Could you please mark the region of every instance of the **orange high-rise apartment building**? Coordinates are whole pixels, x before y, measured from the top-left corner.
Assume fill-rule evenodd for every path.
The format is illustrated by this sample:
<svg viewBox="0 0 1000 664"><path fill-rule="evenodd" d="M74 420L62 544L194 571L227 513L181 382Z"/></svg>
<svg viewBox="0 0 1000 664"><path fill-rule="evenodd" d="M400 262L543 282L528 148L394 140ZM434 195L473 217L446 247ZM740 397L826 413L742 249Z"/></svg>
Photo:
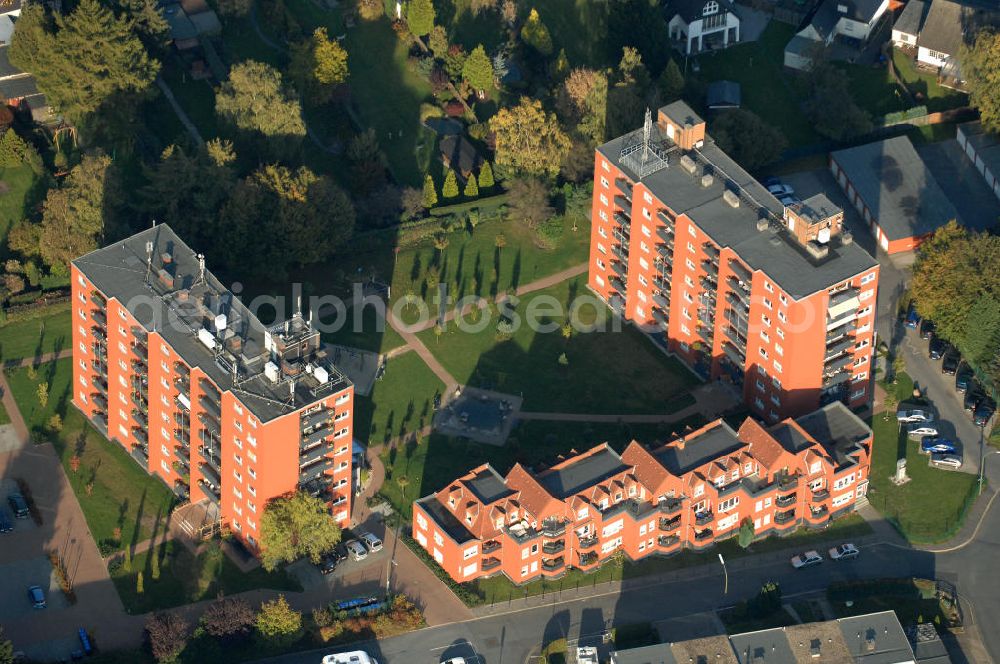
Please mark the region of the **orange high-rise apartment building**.
<svg viewBox="0 0 1000 664"><path fill-rule="evenodd" d="M608 142L597 149L594 181L589 287L626 319L642 327L654 341L676 354L704 378L732 380L751 409L769 422L812 411L822 404L838 399L853 407L864 406L870 399L879 264L843 228L843 212L821 194L786 207L723 152L706 133L704 121L681 101L661 108L655 121L649 115L644 129Z"/></svg>
<svg viewBox="0 0 1000 664"><path fill-rule="evenodd" d="M797 419L788 419L766 429L749 417L736 432L720 419L675 440L646 448L634 440L620 455L605 443L536 473L516 464L504 478L487 463L474 469L440 491L414 502L412 536L455 581L463 582L502 573L516 583L560 576L570 567L590 571L620 551L634 561L650 555L670 555L685 548L701 550L738 533L744 521L753 524L755 536L788 534L800 526L822 528L839 515L853 511L867 493L873 432L840 401Z"/></svg>
<svg viewBox="0 0 1000 664"><path fill-rule="evenodd" d="M72 263L74 376L73 403L107 438L117 441L149 472L158 476L182 498L213 503L221 525L228 527L256 552L261 515L269 499L300 489L325 498L338 522L349 521L352 496L352 448L353 384L324 356L317 331L298 311L287 321L266 327L205 266L204 257L194 252L167 225L159 225L77 259Z"/></svg>

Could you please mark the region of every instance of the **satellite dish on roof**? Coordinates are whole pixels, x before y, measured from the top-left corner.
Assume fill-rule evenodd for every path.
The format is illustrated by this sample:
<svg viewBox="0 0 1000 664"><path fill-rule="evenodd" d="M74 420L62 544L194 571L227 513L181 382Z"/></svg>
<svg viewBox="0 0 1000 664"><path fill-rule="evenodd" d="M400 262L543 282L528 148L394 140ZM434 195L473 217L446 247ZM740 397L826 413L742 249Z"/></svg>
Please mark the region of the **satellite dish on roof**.
<svg viewBox="0 0 1000 664"><path fill-rule="evenodd" d="M817 237L817 241L822 244L826 244L830 241L831 233L830 228L824 228L819 230Z"/></svg>

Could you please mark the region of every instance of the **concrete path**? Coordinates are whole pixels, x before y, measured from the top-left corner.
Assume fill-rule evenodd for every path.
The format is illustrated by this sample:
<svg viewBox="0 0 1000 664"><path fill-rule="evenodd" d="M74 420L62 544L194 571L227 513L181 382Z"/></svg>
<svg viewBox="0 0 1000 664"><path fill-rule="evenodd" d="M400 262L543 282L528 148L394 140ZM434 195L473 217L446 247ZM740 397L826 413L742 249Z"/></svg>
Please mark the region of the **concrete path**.
<svg viewBox="0 0 1000 664"><path fill-rule="evenodd" d="M204 144L204 140L197 128L177 101L171 89L161 76L157 76L156 80L156 84L167 100L176 115L196 144L200 146Z"/></svg>
<svg viewBox="0 0 1000 664"><path fill-rule="evenodd" d="M389 324L404 340L409 347L418 354L425 363L445 385L446 392L454 388L458 383L454 377L446 370L417 336L414 331L397 319L394 313L389 313L388 319Z"/></svg>

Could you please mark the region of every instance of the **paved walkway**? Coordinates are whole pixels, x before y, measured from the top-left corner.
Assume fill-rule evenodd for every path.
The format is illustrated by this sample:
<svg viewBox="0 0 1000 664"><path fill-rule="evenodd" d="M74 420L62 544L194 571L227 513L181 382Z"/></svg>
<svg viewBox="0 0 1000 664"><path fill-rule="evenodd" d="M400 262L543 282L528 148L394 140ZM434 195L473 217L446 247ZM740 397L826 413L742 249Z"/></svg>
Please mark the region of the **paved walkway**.
<svg viewBox="0 0 1000 664"><path fill-rule="evenodd" d="M155 83L167 100L177 117L198 146L204 145L204 141L197 128L177 101L171 89L161 76L157 76Z"/></svg>
<svg viewBox="0 0 1000 664"><path fill-rule="evenodd" d="M446 370L417 336L414 331L397 319L394 313L390 312L388 316L389 325L401 336L409 347L418 354L425 363L445 385L446 392L458 385L458 381Z"/></svg>

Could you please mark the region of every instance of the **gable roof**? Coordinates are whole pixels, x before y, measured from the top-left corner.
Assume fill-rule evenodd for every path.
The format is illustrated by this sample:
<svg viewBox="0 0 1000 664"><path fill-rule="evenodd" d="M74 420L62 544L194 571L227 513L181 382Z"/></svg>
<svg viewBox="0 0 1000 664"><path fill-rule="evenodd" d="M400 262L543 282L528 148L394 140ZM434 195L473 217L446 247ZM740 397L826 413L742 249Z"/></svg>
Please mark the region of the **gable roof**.
<svg viewBox="0 0 1000 664"><path fill-rule="evenodd" d="M519 501L531 514L540 517L562 510L562 505L518 462L508 473L506 479L506 485L519 492Z"/></svg>
<svg viewBox="0 0 1000 664"><path fill-rule="evenodd" d="M633 440L621 455L624 462L633 467L633 472L638 481L654 494L660 493L662 485L668 482L671 476L667 471L651 453L637 441Z"/></svg>
<svg viewBox="0 0 1000 664"><path fill-rule="evenodd" d="M703 17L704 6L713 0L668 0L666 7L666 17L668 21L678 14L686 23L690 23ZM729 12L734 12L734 3L730 0L714 0L718 5L719 9L718 13Z"/></svg>
<svg viewBox="0 0 1000 664"><path fill-rule="evenodd" d="M889 610L883 612L838 619L845 643L857 664L893 664L914 661L915 657L908 640L894 612Z"/></svg>
<svg viewBox="0 0 1000 664"><path fill-rule="evenodd" d="M855 451L859 444L871 438L873 432L863 421L840 401L835 401L818 410L795 419L795 424L799 426L822 446L840 464L851 461L851 453Z"/></svg>
<svg viewBox="0 0 1000 664"><path fill-rule="evenodd" d="M759 463L768 469L774 469L782 467L790 463L794 459L784 457L790 457L789 452L769 433L755 419L747 418L738 431L738 437L749 444L748 451Z"/></svg>
<svg viewBox="0 0 1000 664"><path fill-rule="evenodd" d="M915 36L919 34L927 15L931 5L931 0L909 0L896 20L893 25L893 30L903 33Z"/></svg>
<svg viewBox="0 0 1000 664"><path fill-rule="evenodd" d="M979 3L967 2L961 3L950 0L933 0L917 39L918 46L957 57L962 44L972 38L981 27L1000 24L1000 12L994 4L992 11Z"/></svg>
<svg viewBox="0 0 1000 664"><path fill-rule="evenodd" d="M482 504L489 505L511 495L514 491L507 487L503 479L490 464L483 464L459 480L463 485L467 486Z"/></svg>
<svg viewBox="0 0 1000 664"><path fill-rule="evenodd" d="M580 455L571 458L539 474L537 480L553 497L564 498L573 495L630 469L621 458L608 444L604 443Z"/></svg>
<svg viewBox="0 0 1000 664"><path fill-rule="evenodd" d="M441 138L439 145L440 155L445 165L462 173L469 173L476 169L482 162L482 158L471 143L463 136L451 134Z"/></svg>

